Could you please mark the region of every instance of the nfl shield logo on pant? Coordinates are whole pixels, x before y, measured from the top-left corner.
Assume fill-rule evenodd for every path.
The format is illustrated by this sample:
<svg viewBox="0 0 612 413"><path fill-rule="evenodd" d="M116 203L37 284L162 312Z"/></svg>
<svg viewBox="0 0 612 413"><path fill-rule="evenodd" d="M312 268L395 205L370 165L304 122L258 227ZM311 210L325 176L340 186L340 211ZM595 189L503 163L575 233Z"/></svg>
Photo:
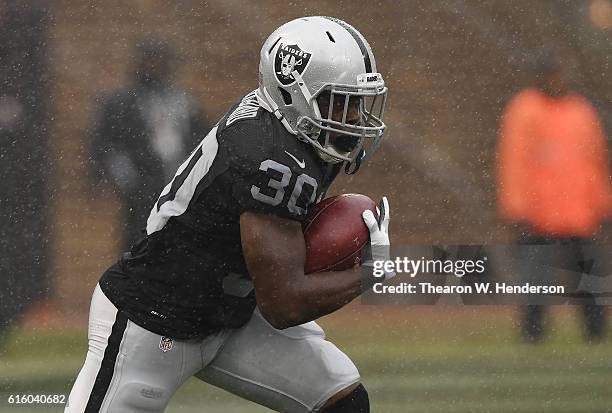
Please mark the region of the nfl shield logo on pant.
<svg viewBox="0 0 612 413"><path fill-rule="evenodd" d="M159 349L163 351L164 352L166 352L172 349L173 345L173 339L165 336L162 336L159 345Z"/></svg>

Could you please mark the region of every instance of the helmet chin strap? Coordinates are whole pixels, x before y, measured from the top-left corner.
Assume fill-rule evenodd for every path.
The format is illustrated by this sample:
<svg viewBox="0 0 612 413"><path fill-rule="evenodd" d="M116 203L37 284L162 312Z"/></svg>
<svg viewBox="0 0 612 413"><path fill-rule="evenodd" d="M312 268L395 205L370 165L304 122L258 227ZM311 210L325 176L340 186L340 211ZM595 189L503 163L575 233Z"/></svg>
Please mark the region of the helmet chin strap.
<svg viewBox="0 0 612 413"><path fill-rule="evenodd" d="M358 154L354 162L350 163L347 162L345 165L344 172L349 175L355 174L360 168L362 161L365 157L366 154L364 149L362 148Z"/></svg>
<svg viewBox="0 0 612 413"><path fill-rule="evenodd" d="M315 118L321 118L321 114L318 105L308 89L305 84L301 75L298 71L295 70L291 73L306 102L309 104L315 115ZM321 159L328 163L335 164L341 163L345 161L332 155L334 153L341 156L347 156L349 153L342 154L332 145L324 145L323 148L332 154L317 149L317 152Z"/></svg>
<svg viewBox="0 0 612 413"><path fill-rule="evenodd" d="M316 149L319 156L322 160L328 163L335 164L341 163L346 161L331 155L318 149ZM324 148L328 151L333 152L338 152L332 147L327 146ZM349 154L348 153L343 155L345 156Z"/></svg>
<svg viewBox="0 0 612 413"><path fill-rule="evenodd" d="M289 132L298 136L298 131L293 128L283 114L274 100L269 93L266 87L263 86L257 91L262 90L264 95L264 99L258 99L264 108L273 113ZM306 102L310 105L314 112L316 117L320 117L320 113L318 105L314 104L312 96L307 88L303 79L298 71L294 70L291 74L295 80Z"/></svg>
<svg viewBox="0 0 612 413"><path fill-rule="evenodd" d="M304 81L300 74L296 69L291 74L296 81L296 83L302 94L306 102L310 105L314 112L316 118L321 118L319 107L318 109L318 104L315 104L314 100L310 92L306 86Z"/></svg>
<svg viewBox="0 0 612 413"><path fill-rule="evenodd" d="M265 99L259 99L260 103L265 109L274 114L277 118L285 127L290 133L297 135L299 133L292 128L290 124L284 116L280 110L278 106L270 95L265 86L262 87L262 88Z"/></svg>
<svg viewBox="0 0 612 413"><path fill-rule="evenodd" d="M300 136L300 134L305 135L304 133L294 129L285 117L265 86L257 90L256 95L260 103L265 109L274 114L276 118L280 121L290 133ZM294 70L291 74L293 76L300 91L307 104L309 104L315 114L315 118L321 118L320 112L319 108L310 92L306 86L299 72ZM335 156L335 155L346 156L349 154L341 154L333 145L323 147L329 154L315 146L316 151L323 161L332 164L338 164L346 161ZM350 170L350 166L356 162L347 163L345 170L347 174L355 173L359 168L362 155L360 151L354 170ZM314 141L312 137L305 136L311 143ZM259 96L260 89L263 93L263 97Z"/></svg>

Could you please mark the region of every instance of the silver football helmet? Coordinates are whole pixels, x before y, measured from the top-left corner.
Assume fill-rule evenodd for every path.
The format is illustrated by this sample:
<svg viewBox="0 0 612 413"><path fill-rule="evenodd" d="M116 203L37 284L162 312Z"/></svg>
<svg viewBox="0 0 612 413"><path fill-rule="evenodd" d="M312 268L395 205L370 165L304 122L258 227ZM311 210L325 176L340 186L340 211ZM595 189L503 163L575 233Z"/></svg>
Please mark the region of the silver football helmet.
<svg viewBox="0 0 612 413"><path fill-rule="evenodd" d="M271 34L262 47L260 55L258 99L264 108L275 114L289 132L314 146L323 160L332 163L347 162L347 170L357 168L363 159L370 156L378 149L386 128L383 118L387 92L382 76L377 70L372 50L365 38L354 28L343 21L329 17L316 16L297 19L283 25Z"/></svg>

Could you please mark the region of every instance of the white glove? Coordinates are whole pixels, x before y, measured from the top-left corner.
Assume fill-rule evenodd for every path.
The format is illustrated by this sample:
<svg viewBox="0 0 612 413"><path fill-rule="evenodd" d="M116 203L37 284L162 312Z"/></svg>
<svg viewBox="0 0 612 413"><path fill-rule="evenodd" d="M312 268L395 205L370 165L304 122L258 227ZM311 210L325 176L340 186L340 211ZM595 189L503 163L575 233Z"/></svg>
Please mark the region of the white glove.
<svg viewBox="0 0 612 413"><path fill-rule="evenodd" d="M366 261L361 265L373 267L375 262L382 261L388 261L390 258L390 243L388 230L390 217L390 210L387 198L383 197L377 208L378 215L378 219L374 216L373 212L369 210L365 210L362 214L363 219L370 233L370 238L371 260ZM394 271L390 272L384 271L384 280L391 278L397 274Z"/></svg>

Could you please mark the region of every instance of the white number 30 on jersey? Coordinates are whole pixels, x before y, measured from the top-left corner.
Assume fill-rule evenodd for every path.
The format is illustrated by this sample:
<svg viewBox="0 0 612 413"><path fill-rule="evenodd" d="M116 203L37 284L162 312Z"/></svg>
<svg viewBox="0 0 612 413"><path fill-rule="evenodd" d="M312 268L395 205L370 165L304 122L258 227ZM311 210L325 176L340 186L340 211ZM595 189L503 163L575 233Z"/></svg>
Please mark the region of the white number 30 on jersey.
<svg viewBox="0 0 612 413"><path fill-rule="evenodd" d="M292 172L289 167L271 159L266 159L260 165L259 170L266 172L271 176L266 187L261 188L255 185L251 186L251 193L254 199L272 206L277 206L282 203L285 196L285 191L291 182ZM303 173L298 175L294 183L287 205L288 210L293 214L298 215L304 215L307 211L307 206L315 202L318 184L315 179ZM305 186L310 186L312 190L310 196L305 205L299 205L300 196Z"/></svg>

